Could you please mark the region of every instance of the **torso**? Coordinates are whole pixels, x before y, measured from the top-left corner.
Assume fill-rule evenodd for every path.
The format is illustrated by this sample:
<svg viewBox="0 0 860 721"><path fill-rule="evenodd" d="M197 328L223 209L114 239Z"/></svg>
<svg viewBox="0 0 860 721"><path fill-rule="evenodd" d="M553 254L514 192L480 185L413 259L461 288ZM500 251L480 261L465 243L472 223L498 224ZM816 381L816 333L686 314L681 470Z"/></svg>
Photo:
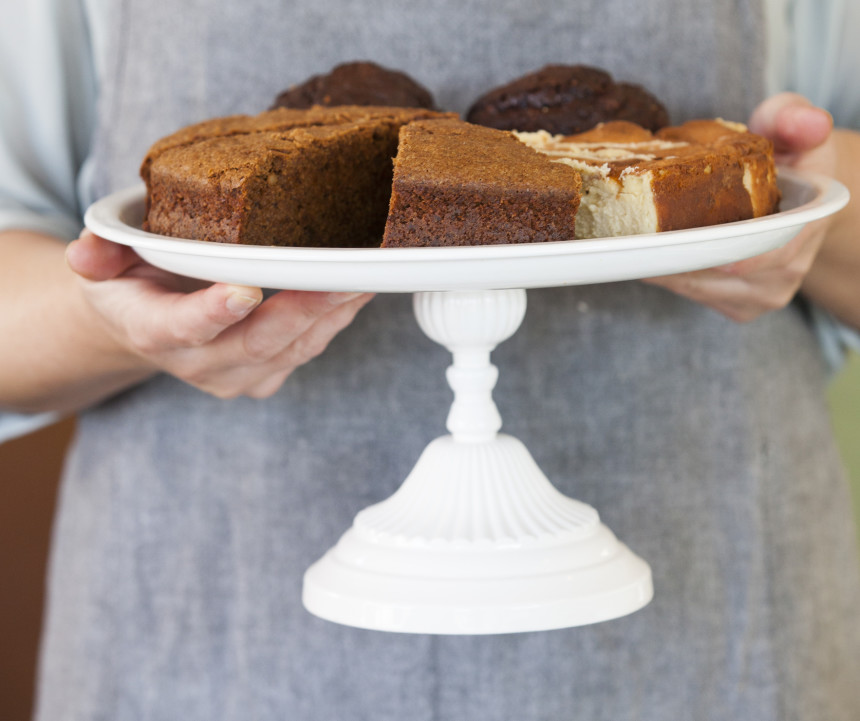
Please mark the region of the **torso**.
<svg viewBox="0 0 860 721"><path fill-rule="evenodd" d="M530 291L525 324L492 356L502 372L495 394L508 432L524 441L545 473L562 491L597 507L616 534L652 563L657 597L646 609L626 618L591 627L514 636L442 637L382 634L343 627L310 617L300 605L301 574L345 531L357 511L397 488L428 441L442 433L451 394L443 380L450 357L419 332L406 295L378 296L320 357L297 371L273 399L219 401L163 376L84 414L64 485L53 562L39 718L183 719L441 719L666 721L673 718L850 721L860 704L857 632L843 625L859 595L848 506L821 396L823 373L817 347L798 306L743 326L652 286L630 283ZM137 165L152 141L184 124L216 115L263 110L282 89L345 60L368 59L408 72L433 92L440 107L460 111L487 89L549 62L590 63L647 86L668 105L674 123L699 115L744 119L763 93L763 19L756 3L640 3L615 0L406 3L330 3L284 7L266 0L222 4L127 0L116 11L94 154L96 195L137 182Z"/></svg>

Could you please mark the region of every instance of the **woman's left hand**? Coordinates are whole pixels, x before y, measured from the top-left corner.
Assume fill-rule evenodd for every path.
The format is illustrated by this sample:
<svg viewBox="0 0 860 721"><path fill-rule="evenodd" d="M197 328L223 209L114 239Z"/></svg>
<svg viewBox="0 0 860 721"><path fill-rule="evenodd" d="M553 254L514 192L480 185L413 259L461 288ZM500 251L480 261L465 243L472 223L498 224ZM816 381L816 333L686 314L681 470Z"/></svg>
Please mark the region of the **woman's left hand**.
<svg viewBox="0 0 860 721"><path fill-rule="evenodd" d="M826 235L831 219L825 219L810 224L784 246L758 256L716 268L646 279L650 283L660 286L712 308L735 321L748 322L769 311L783 308L793 299L811 268ZM836 157L831 116L802 97L791 93L782 93L769 98L757 107L749 122L749 130L773 140L777 164L833 176L836 168Z"/></svg>

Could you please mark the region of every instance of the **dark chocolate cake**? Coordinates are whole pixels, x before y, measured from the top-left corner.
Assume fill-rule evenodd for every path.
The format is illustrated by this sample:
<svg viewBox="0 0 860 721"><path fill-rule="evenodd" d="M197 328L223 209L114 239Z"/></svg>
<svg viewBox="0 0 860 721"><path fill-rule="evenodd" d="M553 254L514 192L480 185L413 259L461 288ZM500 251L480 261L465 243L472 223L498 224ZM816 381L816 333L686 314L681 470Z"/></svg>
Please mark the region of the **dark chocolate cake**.
<svg viewBox="0 0 860 721"><path fill-rule="evenodd" d="M286 90L277 96L272 107L304 109L314 106L339 106L343 105L364 106L412 107L435 109L434 99L429 91L405 73L389 69L372 62L352 62L338 65L327 74L314 76L302 83Z"/></svg>
<svg viewBox="0 0 860 721"><path fill-rule="evenodd" d="M533 131L544 130L553 134L567 135L585 131L602 122L617 120L633 122L653 131L669 124L668 113L660 101L645 89L633 84L615 82L610 74L600 69L582 65L548 65L543 68L490 91L474 102L466 117L469 122L505 130Z"/></svg>

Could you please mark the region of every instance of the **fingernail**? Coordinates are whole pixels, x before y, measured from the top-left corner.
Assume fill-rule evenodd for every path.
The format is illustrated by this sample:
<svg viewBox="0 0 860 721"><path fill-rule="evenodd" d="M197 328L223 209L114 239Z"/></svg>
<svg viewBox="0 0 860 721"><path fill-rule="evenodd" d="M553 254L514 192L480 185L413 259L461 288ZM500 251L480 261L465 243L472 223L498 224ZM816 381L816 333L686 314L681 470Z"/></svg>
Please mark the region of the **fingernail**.
<svg viewBox="0 0 860 721"><path fill-rule="evenodd" d="M333 292L329 294L329 302L335 305L342 304L354 299L363 295L361 292Z"/></svg>
<svg viewBox="0 0 860 721"><path fill-rule="evenodd" d="M232 313L236 315L244 315L259 304L260 300L258 297L254 297L238 293L232 293L227 297L226 304L227 309Z"/></svg>

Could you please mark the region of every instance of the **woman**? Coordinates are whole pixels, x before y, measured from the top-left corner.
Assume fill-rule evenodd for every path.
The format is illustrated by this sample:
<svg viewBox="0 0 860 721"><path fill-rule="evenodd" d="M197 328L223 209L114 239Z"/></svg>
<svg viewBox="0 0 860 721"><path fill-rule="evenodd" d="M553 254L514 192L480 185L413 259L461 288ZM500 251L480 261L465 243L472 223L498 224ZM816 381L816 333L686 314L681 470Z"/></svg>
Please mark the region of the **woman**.
<svg viewBox="0 0 860 721"><path fill-rule="evenodd" d="M66 470L54 542L38 710L39 719L344 719L822 719L857 718L860 588L849 505L822 398L826 369L806 308L790 301L797 292L857 328L856 202L839 218L811 227L785 249L724 268L651 281L531 291L525 325L495 355L504 372L496 395L508 430L523 440L558 488L599 508L614 531L653 564L657 597L646 609L624 619L578 629L510 636L442 637L382 634L343 627L310 617L300 606L300 575L347 527L356 511L396 489L429 439L440 433L450 397L439 380L449 357L420 334L407 297L282 292L263 300L261 290L220 285L186 294L184 282L145 265L130 252L85 233L65 250L55 237L76 237L76 213L91 200L137 181L137 167L150 142L184 124L212 116L264 110L281 89L343 61L367 58L405 71L432 89L440 106L461 111L483 91L549 62L593 64L647 87L667 103L674 122L701 116L751 117L752 128L773 138L786 160L837 175L856 187L857 133L830 131L830 118L796 95L767 96L768 26L760 3L723 0L698 7L676 2L439 2L419 8L391 1L283 5L272 0L197 6L156 0L70 5L43 0L4 32L2 47L29 53L28 70L6 76L15 101L4 105L5 163L15 170L4 185L3 286L8 308L0 396L5 407L19 411L81 411L77 438Z"/></svg>

